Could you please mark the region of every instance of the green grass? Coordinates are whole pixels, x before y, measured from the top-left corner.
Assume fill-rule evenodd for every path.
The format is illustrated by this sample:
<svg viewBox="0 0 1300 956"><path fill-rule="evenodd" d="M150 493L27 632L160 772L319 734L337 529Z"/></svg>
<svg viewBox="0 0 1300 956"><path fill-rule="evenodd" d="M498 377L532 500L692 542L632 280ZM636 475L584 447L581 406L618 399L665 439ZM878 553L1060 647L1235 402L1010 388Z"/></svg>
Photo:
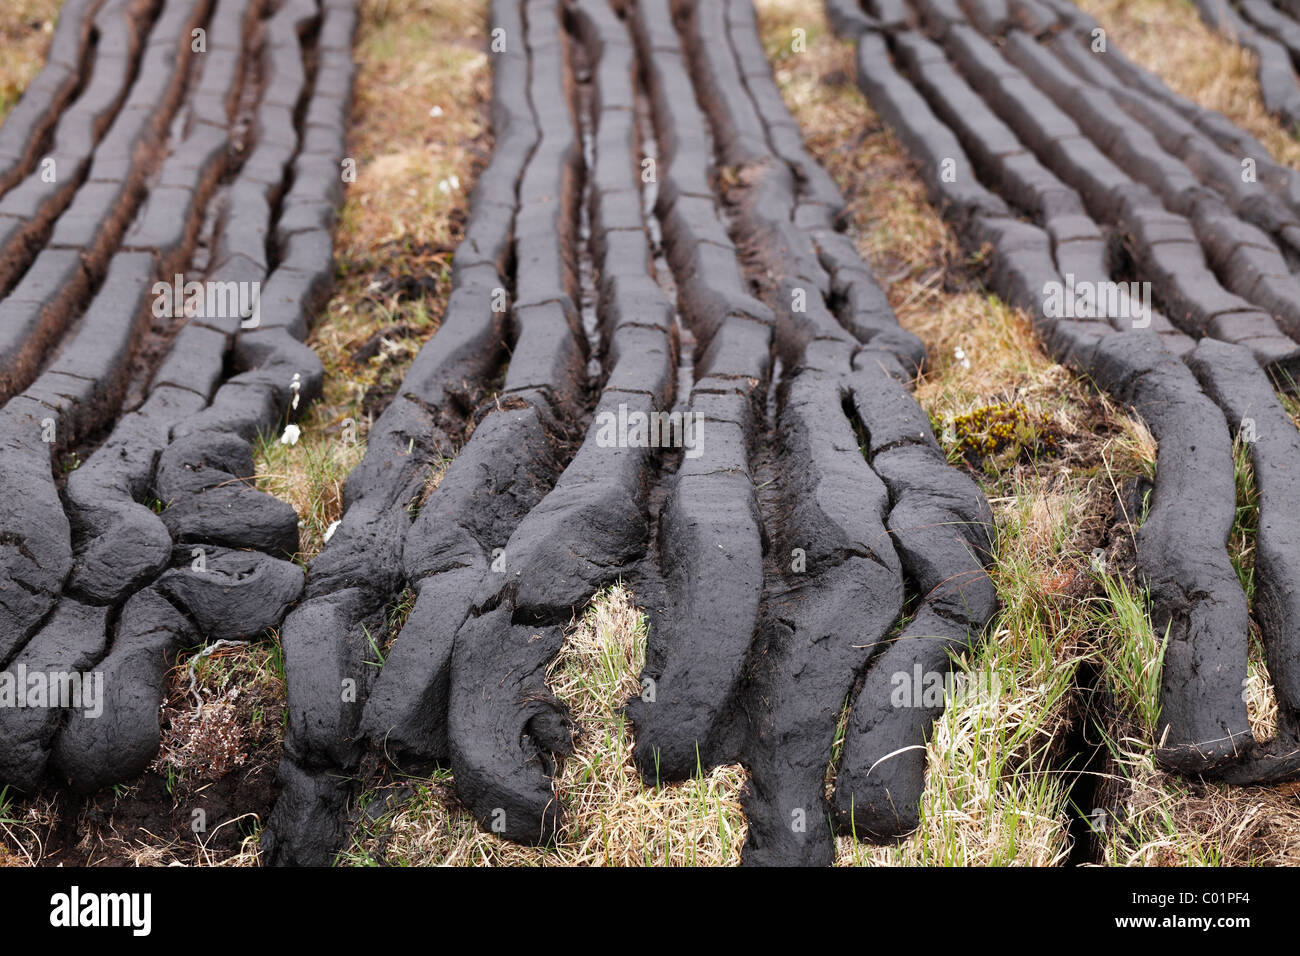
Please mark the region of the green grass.
<svg viewBox="0 0 1300 956"><path fill-rule="evenodd" d="M386 655L383 648L373 635L367 625L363 624L362 629L375 660L366 660L364 663L375 668L382 669L386 662Z"/></svg>
<svg viewBox="0 0 1300 956"><path fill-rule="evenodd" d="M1259 492L1255 481L1250 455L1252 446L1238 437L1234 439L1233 450L1234 480L1236 492L1236 506L1228 550L1232 564L1247 598L1248 606L1253 607L1255 592L1255 577L1254 573L1256 545L1259 517Z"/></svg>
<svg viewBox="0 0 1300 956"><path fill-rule="evenodd" d="M285 678L283 652L277 629L271 629L264 640L254 641L240 647L221 648L218 652L198 658L193 664L197 689L217 692L236 684L242 687L260 687L272 690L283 684ZM196 647L189 650L178 666L185 666L187 661L204 648Z"/></svg>
<svg viewBox="0 0 1300 956"><path fill-rule="evenodd" d="M1095 574L1103 593L1089 602L1088 617L1103 642L1102 664L1103 676L1121 707L1139 726L1149 739L1158 728L1160 685L1164 654L1168 643L1168 631L1162 637L1155 634L1149 615L1149 598L1145 591L1134 586L1117 573Z"/></svg>
<svg viewBox="0 0 1300 956"><path fill-rule="evenodd" d="M0 826L16 824L18 821L12 817L13 809L12 801L9 795L10 787L6 785L0 788Z"/></svg>
<svg viewBox="0 0 1300 956"><path fill-rule="evenodd" d="M1073 491L1049 495L1037 478L1009 476L1002 479L1008 492L996 508L993 577L1000 604L981 645L953 662L968 686L992 688L992 694L965 694L951 701L937 722L927 753L927 784L917 833L897 846L877 847L842 837L839 858L842 864L944 866L1028 864L1049 865L1062 862L1068 853L1068 777L1057 763L1057 743L1075 708L1075 673L1088 653L1082 642L1087 623L1078 604L1055 596L1043 583L1056 575L1086 501Z"/></svg>
<svg viewBox="0 0 1300 956"><path fill-rule="evenodd" d="M387 792L403 787L408 791L371 818L367 813L338 862L343 865L607 865L702 866L737 862L746 827L736 799L743 777L737 768L698 768L692 779L665 786L643 784L632 762L633 732L621 709L639 688L649 624L624 587L615 586L594 597L583 617L569 628L564 648L549 671L548 686L570 709L582 732L573 755L563 760L557 789L565 817L556 843L545 847L522 847L486 833L449 795L454 780L446 769L416 778L390 770L387 779L370 782L360 805L371 806Z"/></svg>
<svg viewBox="0 0 1300 956"><path fill-rule="evenodd" d="M299 515L301 548L296 560L304 566L323 546L328 528L342 515L342 491L348 474L361 458L362 447L344 441L322 418L319 406L312 406L299 424L302 433L297 444L282 444L280 430L258 434L254 444L256 467L256 487L292 504Z"/></svg>

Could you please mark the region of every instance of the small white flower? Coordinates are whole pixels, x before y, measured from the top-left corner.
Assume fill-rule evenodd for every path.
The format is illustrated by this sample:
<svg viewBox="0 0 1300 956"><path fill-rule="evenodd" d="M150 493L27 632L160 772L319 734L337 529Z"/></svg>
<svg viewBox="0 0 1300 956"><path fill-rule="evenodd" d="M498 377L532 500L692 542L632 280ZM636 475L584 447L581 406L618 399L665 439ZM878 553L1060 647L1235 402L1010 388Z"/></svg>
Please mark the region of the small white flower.
<svg viewBox="0 0 1300 956"><path fill-rule="evenodd" d="M326 529L323 536L323 541L327 544L341 523L339 520L335 520Z"/></svg>
<svg viewBox="0 0 1300 956"><path fill-rule="evenodd" d="M300 428L295 424L290 424L285 427L279 443L286 445L296 445L300 437L301 433Z"/></svg>
<svg viewBox="0 0 1300 956"><path fill-rule="evenodd" d="M436 105L431 108L429 112L429 116L435 118L443 116L443 110L440 106Z"/></svg>

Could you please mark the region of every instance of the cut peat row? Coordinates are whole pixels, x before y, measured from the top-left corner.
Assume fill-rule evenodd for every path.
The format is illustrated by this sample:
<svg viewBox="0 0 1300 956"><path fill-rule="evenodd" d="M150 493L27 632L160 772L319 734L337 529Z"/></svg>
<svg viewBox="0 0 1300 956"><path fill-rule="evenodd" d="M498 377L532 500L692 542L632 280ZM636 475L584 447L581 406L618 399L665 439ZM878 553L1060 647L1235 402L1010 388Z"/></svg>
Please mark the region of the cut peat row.
<svg viewBox="0 0 1300 956"><path fill-rule="evenodd" d="M162 88L173 80L183 80L184 70L175 63L177 50L188 36L189 22L199 23L199 4L185 4L184 24L175 17L150 24L150 6L136 0L108 0L94 17L98 36L89 80L80 97L61 115L54 133L53 152L17 186L0 200L0 293L6 294L0 305L0 400L7 400L32 382L45 351L62 334L65 322L85 303L91 282L78 248L40 249L53 224L84 185L93 152L137 82L143 88ZM148 40L169 33L171 46L172 62L151 58L146 66ZM128 173L119 169L116 183L124 186Z"/></svg>
<svg viewBox="0 0 1300 956"><path fill-rule="evenodd" d="M55 748L62 775L87 792L144 767L158 749L157 711L163 696L165 666L190 631L215 640L253 637L278 624L302 587L302 573L288 561L298 550L297 516L291 506L253 488L253 438L295 416L319 393L321 370L317 358L298 339L307 333L306 321L327 295L332 268L328 217L316 225L314 239L266 276L266 249L280 249L270 209L283 191L284 170L313 172L294 182L310 188L297 203L285 201L279 224L296 205L335 203L337 194L323 167L336 169L342 156L351 67L347 54L316 49L318 83L308 97L306 73L290 65L303 62L307 52L300 38L319 26L312 4L286 4L264 21L261 33L260 75L298 75L296 84L281 80L275 96L260 98L252 123L257 143L223 189L225 197L206 280L213 288L236 282L262 284L256 322L234 310L220 316L194 316L175 334L154 374L139 415L126 417L103 447L69 479L67 496L84 535L72 584L103 599L121 601L123 582L148 582L178 555L187 561L200 551L231 576L224 599L217 598L188 629L176 625L120 634L100 666L116 679L110 685L113 723L70 718ZM330 123L334 134L314 151L299 149L295 126L283 126L298 112ZM229 117L233 94L201 89L195 103ZM340 21L349 29L350 7L326 8L319 30ZM296 299L268 297L279 276L301 291ZM173 587L188 588L174 573L172 587L158 582L139 594L160 592L175 602ZM165 506L158 515L140 502L140 487ZM132 552L114 546L123 537L140 543ZM226 38L234 49L242 48L238 32ZM240 241L251 256L229 252ZM238 373L220 384L228 365Z"/></svg>
<svg viewBox="0 0 1300 956"><path fill-rule="evenodd" d="M291 507L252 489L252 438L295 415L320 392L321 364L299 340L330 287L333 215L341 197L339 171L351 84L350 41L356 14L350 1L262 3L257 0L217 0L211 5L164 3L153 28L173 37L145 45L136 84L89 160L89 177L54 226L47 249L82 257L87 274L105 273L87 308L52 349L34 383L0 410L0 424L16 466L4 478L24 507L4 515L12 557L4 562L0 601L17 625L1 655L6 666L62 672L95 671L103 676L103 712L94 717L56 705L5 711L0 781L32 791L46 776L88 792L136 776L157 753L164 678L178 649L212 640L254 639L278 624L303 589L302 572L288 560L297 552L297 517ZM87 458L60 490L53 475L56 454L84 450ZM238 266L231 246L262 236L256 257L275 267ZM187 269L227 297L214 309L212 295L181 288ZM251 285L252 296L233 293L233 276ZM235 202L245 186L263 202ZM255 145L242 147L247 125Z"/></svg>
<svg viewBox="0 0 1300 956"><path fill-rule="evenodd" d="M92 16L106 0L67 0L62 7L43 69L26 88L18 102L9 112L0 133L0 196L11 188L31 171L42 151L48 144L49 134L61 112L83 87L96 37Z"/></svg>
<svg viewBox="0 0 1300 956"><path fill-rule="evenodd" d="M695 341L694 379L688 403L703 437L695 457L683 457L658 516L657 553L669 611L651 628L642 680L654 693L629 702L628 711L638 734L634 757L644 779L653 783L686 779L700 768L736 760L739 728L737 703L751 643L762 613L764 536L756 486L756 440L766 429L765 412L772 358L773 312L753 294L713 190L714 136L708 118L698 105L691 69L667 0L649 0L629 9L659 145L657 216L678 292L678 308Z"/></svg>
<svg viewBox="0 0 1300 956"><path fill-rule="evenodd" d="M1265 107L1291 129L1300 126L1300 80L1296 72L1300 57L1300 8L1288 0L1275 4L1269 0L1192 0L1205 24L1229 40L1250 50L1256 56L1259 87Z"/></svg>
<svg viewBox="0 0 1300 956"><path fill-rule="evenodd" d="M570 753L572 730L566 709L545 687L546 670L563 643L563 628L600 588L624 575L646 553L649 537L647 502L654 451L638 444L608 441L607 421L654 417L673 405L675 355L673 307L653 277L641 200L632 43L626 28L603 0L589 0L564 7L573 63L580 65L591 89L575 101L592 144L585 195L590 213L590 253L597 276L584 294L595 292L604 376L586 435L549 492L517 523L500 556L504 566L481 577L470 615L455 636L449 676L448 748L459 795L480 821L511 838L536 843L552 839L560 817L553 776L553 757ZM540 86L534 71L534 104Z"/></svg>
<svg viewBox="0 0 1300 956"><path fill-rule="evenodd" d="M95 344L79 346L36 378L40 361L51 339L67 326L89 286L80 248L44 249L14 292L0 303L0 310L15 310L6 317L5 335L12 338L0 378L13 385L31 387L7 403L0 412L15 467L3 476L12 510L0 516L0 527L12 549L13 563L0 589L4 593L5 637L0 645L0 663L6 662L53 605L71 568L70 530L54 483L51 458L60 448L69 449L80 425L83 430L96 424L96 390L111 390L128 354L137 318L147 313L147 298L154 271L150 253L124 254L88 309L91 324L73 334ZM179 26L188 26L195 13L191 5L182 4L181 24L171 17L171 46L159 48L173 51L182 43ZM152 62L153 72L140 75L155 87L167 86L172 73L166 62ZM25 298L24 288L39 285L43 291ZM49 276L52 266L62 269L57 278ZM28 309L28 322L15 313ZM106 5L97 16L102 17L111 9ZM31 502L22 503L22 496L31 495Z"/></svg>
<svg viewBox="0 0 1300 956"><path fill-rule="evenodd" d="M921 598L922 611L892 646L885 667L924 661L946 674L949 650L971 646L997 605L987 573L991 513L973 481L947 466L923 412L904 387L924 362L923 344L900 328L881 291L849 239L834 229L844 202L830 178L804 150L797 126L783 104L758 40L754 7L746 2L681 5L679 22L723 161L738 161L740 187L731 193L733 238L746 249L761 293L775 317L775 346L786 374L778 384L773 440L776 490L764 512L771 545L763 608L739 702L746 730L739 757L753 777L744 802L750 826L744 859L749 864L829 864L835 829L888 839L914 827L924 781L923 745L936 711L920 709L904 717L889 702L894 670L861 680L896 626L908 589ZM831 744L846 700L853 714L846 761L835 774ZM827 777L834 778L838 821L824 798Z"/></svg>
<svg viewBox="0 0 1300 956"><path fill-rule="evenodd" d="M492 460L493 435L537 424L537 407L527 404L497 413L487 431L474 415L504 360L516 327L508 308L515 284L516 242L524 172L540 141L540 128L529 93L533 60L523 7L512 0L494 0L490 31L504 43L495 53L492 101L493 152L472 193L469 219L454 258L452 289L437 332L418 354L394 398L370 430L366 455L346 480L343 517L321 554L309 565L304 602L290 615L283 630L289 702L285 754L278 775L282 790L262 842L265 860L280 865L329 863L345 837L349 786L342 771L357 767L363 755L362 717L369 710L371 723L396 725L400 708L424 703L410 696L429 692L417 673L432 675L449 665L449 640L468 612L468 605L442 625L451 632L423 655L416 646L432 601L411 614L389 658L400 665L370 693L373 668L365 663L376 644L389 642L387 610L408 586L404 555L413 523L441 463L473 448L485 448L488 468L503 469L538 449L532 446L505 449L500 465ZM407 747L445 750L446 680L413 720L416 728ZM445 570L470 579L482 570L452 557ZM464 534L469 547L483 554L473 535ZM410 690L395 686L403 670ZM446 620L434 613L429 628ZM432 495L441 494L443 475ZM402 654L413 660L402 668Z"/></svg>
<svg viewBox="0 0 1300 956"><path fill-rule="evenodd" d="M549 786L533 785L553 753L567 753L567 722L558 703L548 694L534 658L555 652L560 631L549 621L515 626L513 596L502 583L517 578L517 565L531 558L516 536L550 494L573 454L572 437L585 411L587 339L580 304L591 291L580 289L579 211L584 181L573 45L559 6L548 0L532 0L521 7L528 62L528 99L539 135L519 179L513 234L513 345L501 392L420 510L406 543L402 562L407 582L419 594L412 614L384 664L365 714L365 731L376 743L388 738L399 753L450 760L463 802L487 825L495 819L514 840L547 840L556 815Z"/></svg>
<svg viewBox="0 0 1300 956"><path fill-rule="evenodd" d="M326 863L347 835L349 779L364 769L367 746L409 767L450 764L460 801L491 831L518 842L550 843L563 823L555 773L578 731L545 682L569 623L603 586L626 577L658 596L641 696L627 705L637 733L636 765L649 783L687 778L701 767L740 760L751 772L749 863L828 863L839 827L896 835L915 816L925 769L916 759L872 776L881 755L922 745L935 713L881 717L882 699L852 701L862 729L837 813L824 792L836 724L874 654L894 630L910 586L923 610L889 658L948 670L948 650L970 646L994 609L986 561L990 511L972 483L948 468L906 384L925 361L922 343L899 328L873 276L836 227L843 199L808 154L773 82L749 2L698 6L651 0L614 7L604 0L528 0L493 5L495 154L476 189L444 319L375 428L365 459L348 479L344 520L308 572L307 598L283 627L291 713L280 799L263 844L271 863ZM720 195L714 164L741 166L735 194ZM498 365L505 369L496 398L472 412ZM389 609L413 598L410 614L394 635ZM508 315L492 309L509 292Z"/></svg>
<svg viewBox="0 0 1300 956"><path fill-rule="evenodd" d="M673 404L673 306L654 279L641 206L631 44L626 28L603 1L566 6L547 1L494 7L494 30L504 31L506 49L496 53L494 158L475 192L466 238L455 258L459 276L442 327L417 359L407 384L429 355L459 373L467 364L452 310L463 303L483 325L478 341L492 331L512 342L501 391L477 416L470 435L429 494L414 482L390 507L405 539L381 594L345 598L372 617L361 625L374 640L387 631L382 610L406 588L416 601L367 695L361 716L335 703L337 682L361 673L370 647L360 634L346 635L336 604L349 588L309 601L285 626L292 720L289 754L304 754L284 772L286 787L268 838L276 863L323 861L337 847L343 791L331 778L360 759L356 743L366 738L392 759L450 761L461 800L492 830L525 843L551 840L560 816L548 770L571 749L568 715L545 687L545 669L563 642L562 625L596 593L644 556L649 535L646 502L653 451L606 442L602 422L661 411ZM321 604L311 637L335 642L326 666L296 655L297 619ZM491 281L514 291L509 328L493 318ZM516 207L499 206L503 180L515 176ZM480 347L481 379L500 349L491 339ZM491 272L474 285L475 257L489 248ZM335 547L333 539L309 574L309 594L320 584L315 571ZM435 460L452 454L450 436L431 448ZM595 302L595 324L585 328L581 313L586 302ZM348 481L378 473L368 458ZM364 498L349 507L336 539ZM596 382L587 382L588 366L600 369ZM441 404L456 406L445 384ZM417 518L396 518L414 504Z"/></svg>
<svg viewBox="0 0 1300 956"><path fill-rule="evenodd" d="M858 42L858 85L916 159L931 193L972 249L991 246L990 283L1006 300L1025 310L1053 355L1138 412L1159 441L1153 505L1138 535L1138 569L1150 593L1154 633L1167 634L1156 757L1169 768L1242 782L1277 780L1296 773L1293 689L1287 684L1300 637L1281 581L1290 567L1278 544L1289 508L1285 461L1295 468L1296 433L1273 393L1274 382L1293 381L1297 361L1295 177L1223 118L1177 97L1115 50L1092 52L1093 20L1066 3L917 0L889 24L841 10L835 22ZM1266 473L1269 557L1261 559L1261 587L1255 609L1284 711L1277 740L1255 744L1240 689L1246 673L1250 609L1225 549L1236 508L1230 431L1258 436L1265 420L1271 437L1251 447L1252 460ZM1246 156L1258 162L1258 180L1240 175ZM1133 309L1140 282L1151 290L1145 309Z"/></svg>

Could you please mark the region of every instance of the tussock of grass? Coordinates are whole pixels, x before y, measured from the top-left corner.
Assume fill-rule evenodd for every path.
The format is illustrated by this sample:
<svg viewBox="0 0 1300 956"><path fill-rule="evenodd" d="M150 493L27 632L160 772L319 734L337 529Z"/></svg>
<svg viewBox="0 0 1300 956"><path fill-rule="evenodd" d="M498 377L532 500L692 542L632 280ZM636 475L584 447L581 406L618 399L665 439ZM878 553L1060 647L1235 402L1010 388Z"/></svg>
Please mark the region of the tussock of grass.
<svg viewBox="0 0 1300 956"><path fill-rule="evenodd" d="M1161 672L1168 635L1156 635L1149 616L1149 600L1146 592L1133 585L1122 575L1103 572L1098 574L1104 593L1089 602L1089 617L1100 638L1102 649L1101 659L1104 677L1119 705L1141 728L1145 740L1153 739L1158 724Z"/></svg>
<svg viewBox="0 0 1300 956"><path fill-rule="evenodd" d="M368 793L362 801L379 812L368 814L341 862L363 865L720 865L737 863L746 828L737 797L746 777L738 767L726 766L699 773L694 780L667 786L645 787L632 763L633 731L620 712L627 700L640 692L639 675L644 659L647 621L627 589L619 584L596 596L585 615L569 629L563 649L548 673L548 687L567 705L581 731L574 754L564 759L556 787L565 817L554 847L522 847L480 829L470 815L456 805L450 772L442 771L427 778L401 780Z"/></svg>
<svg viewBox="0 0 1300 956"><path fill-rule="evenodd" d="M283 655L277 639L218 647L214 650L196 648L181 654L169 677L168 695L163 706L164 739L154 765L174 786L189 780L217 779L236 766L242 766L254 750L261 748L279 749L285 696Z"/></svg>

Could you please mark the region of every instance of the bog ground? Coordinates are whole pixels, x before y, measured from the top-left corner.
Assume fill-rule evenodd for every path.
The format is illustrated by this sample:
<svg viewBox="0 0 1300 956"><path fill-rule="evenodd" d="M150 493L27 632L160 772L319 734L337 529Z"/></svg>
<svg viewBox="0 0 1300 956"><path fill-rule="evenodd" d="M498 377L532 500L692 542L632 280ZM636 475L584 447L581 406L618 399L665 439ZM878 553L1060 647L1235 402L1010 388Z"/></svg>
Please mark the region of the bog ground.
<svg viewBox="0 0 1300 956"><path fill-rule="evenodd" d="M1297 724L1300 299L1300 152L1292 132L1300 17L1286 2L1196 6L1176 0L827 0L71 0L16 5L0 15L0 440L0 841L8 864L388 865L1284 864L1300 853Z"/></svg>

